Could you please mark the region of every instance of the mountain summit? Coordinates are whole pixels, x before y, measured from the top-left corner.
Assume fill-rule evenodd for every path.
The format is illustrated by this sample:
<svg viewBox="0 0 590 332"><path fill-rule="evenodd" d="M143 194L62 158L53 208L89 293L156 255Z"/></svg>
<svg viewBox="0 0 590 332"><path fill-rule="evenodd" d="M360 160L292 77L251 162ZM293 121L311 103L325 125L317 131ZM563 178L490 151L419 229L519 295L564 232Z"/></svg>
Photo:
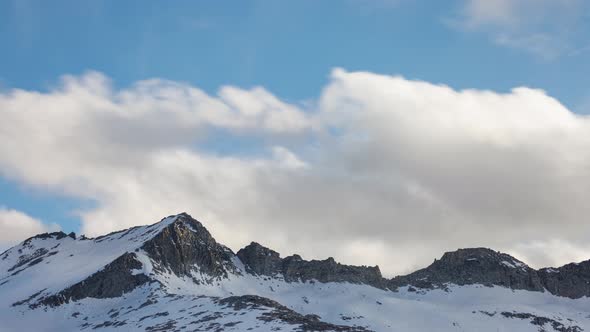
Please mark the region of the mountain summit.
<svg viewBox="0 0 590 332"><path fill-rule="evenodd" d="M498 331L582 331L590 328L590 319L587 313L590 291L590 263L569 264L559 268L533 269L510 255L484 248L468 248L446 253L429 266L410 274L389 279L382 276L379 267L344 265L331 258L308 261L295 254L282 258L278 252L254 242L236 252L216 241L201 223L185 212L162 219L153 225L136 227L91 239L61 232L37 235L0 254L0 331L41 331L115 330L136 331L375 331Z"/></svg>

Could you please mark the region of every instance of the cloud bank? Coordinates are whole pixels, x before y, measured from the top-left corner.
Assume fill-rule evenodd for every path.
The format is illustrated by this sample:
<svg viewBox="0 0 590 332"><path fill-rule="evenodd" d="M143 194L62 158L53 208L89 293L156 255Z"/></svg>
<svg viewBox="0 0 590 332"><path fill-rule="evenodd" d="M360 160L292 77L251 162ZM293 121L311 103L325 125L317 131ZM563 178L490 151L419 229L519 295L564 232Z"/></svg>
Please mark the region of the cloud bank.
<svg viewBox="0 0 590 332"><path fill-rule="evenodd" d="M477 90L458 91L446 86L365 72L349 72L336 68L316 101L302 104L285 102L263 88L222 87L216 95L210 95L191 85L154 79L140 82L126 89L114 89L106 76L98 73L64 77L54 89L46 92L15 90L0 92L0 175L31 187L93 201L96 206L80 211L84 234L96 235L134 225L151 223L168 214L186 211L205 223L215 237L236 250L253 239L288 255L296 251L308 259L332 256L347 263L379 265L388 276L426 265L445 250L471 246L485 246L507 251L538 266L558 264L590 257L590 250L584 236L590 227L586 222L590 212L586 199L590 196L590 118L575 114L541 90L519 87L508 93Z"/></svg>

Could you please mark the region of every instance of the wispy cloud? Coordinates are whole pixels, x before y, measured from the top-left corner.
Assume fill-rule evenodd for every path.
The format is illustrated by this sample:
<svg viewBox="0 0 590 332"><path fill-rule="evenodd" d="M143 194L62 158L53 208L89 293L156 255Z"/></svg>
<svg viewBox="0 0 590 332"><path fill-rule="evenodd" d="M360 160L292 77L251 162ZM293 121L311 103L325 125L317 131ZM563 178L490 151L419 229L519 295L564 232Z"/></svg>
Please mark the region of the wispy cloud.
<svg viewBox="0 0 590 332"><path fill-rule="evenodd" d="M550 34L540 33L533 33L520 36L519 35L505 34L499 34L493 37L493 42L498 45L522 50L527 52L538 58L549 61L555 59L564 54L571 53L571 46L565 41Z"/></svg>
<svg viewBox="0 0 590 332"><path fill-rule="evenodd" d="M487 36L490 41L498 45L526 52L542 60L550 61L562 56L573 55L580 51L584 46L580 47L577 40L578 31L587 25L587 18L585 13L590 9L588 2L577 0L463 0L456 16L445 21L452 27L470 33L480 33Z"/></svg>

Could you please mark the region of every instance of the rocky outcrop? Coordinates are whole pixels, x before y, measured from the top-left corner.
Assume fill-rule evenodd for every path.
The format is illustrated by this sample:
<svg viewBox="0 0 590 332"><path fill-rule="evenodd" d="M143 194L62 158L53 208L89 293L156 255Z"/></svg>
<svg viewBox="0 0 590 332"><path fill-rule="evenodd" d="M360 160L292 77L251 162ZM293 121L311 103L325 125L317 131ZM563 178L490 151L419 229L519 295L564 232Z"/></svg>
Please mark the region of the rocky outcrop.
<svg viewBox="0 0 590 332"><path fill-rule="evenodd" d="M298 255L294 255L281 259L278 253L257 243L253 242L249 245L237 252L237 255L246 267L247 272L260 275L272 276L277 275L282 275L285 280L289 282L314 280L320 282L346 282L358 284L365 284L384 289L385 283L378 266L373 267L361 266L351 266L338 263L331 257L325 260L316 260L308 261L304 260Z"/></svg>
<svg viewBox="0 0 590 332"><path fill-rule="evenodd" d="M95 273L84 280L70 287L65 289L57 294L42 298L35 304L30 307L36 307L40 305L55 306L86 298L115 298L131 291L137 287L150 282L149 277L144 274L135 274L133 270L142 269L142 263L138 261L135 253L125 253L106 266L104 269Z"/></svg>
<svg viewBox="0 0 590 332"><path fill-rule="evenodd" d="M540 316L530 313L523 312L519 312L511 311L513 312L504 311L500 313L496 312L478 311L481 313L487 315L485 316L493 317L498 314L505 318L509 319L513 319L528 320L532 325L537 326L539 332L546 332L549 327L554 331L561 332L580 332L584 331L580 326L574 325L574 321L570 319L565 324L559 321L548 317Z"/></svg>
<svg viewBox="0 0 590 332"><path fill-rule="evenodd" d="M402 286L409 286L426 289L439 288L445 288L447 284L465 285L472 284L494 285L517 289L533 291L547 291L554 295L576 299L590 295L590 260L579 263L571 263L558 268L543 268L539 270L535 270L510 255L483 248L469 248L445 253L440 260L436 260L428 267L407 275L393 278L387 284L390 289L396 289Z"/></svg>
<svg viewBox="0 0 590 332"><path fill-rule="evenodd" d="M544 268L539 270L538 273L545 288L551 293L555 295L572 298L579 298L585 296L590 296L590 260L579 263L571 263L558 268Z"/></svg>
<svg viewBox="0 0 590 332"><path fill-rule="evenodd" d="M257 319L265 322L280 321L293 325L299 325L296 331L331 331L354 332L368 332L369 330L363 327L339 325L332 324L321 321L319 316L315 315L303 315L288 308L275 301L262 297L254 295L246 295L242 296L234 296L222 299L218 301L219 304L230 307L237 311L248 309L254 309L258 310L271 309L271 311L263 312Z"/></svg>
<svg viewBox="0 0 590 332"><path fill-rule="evenodd" d="M401 286L409 285L421 288L445 288L445 284L467 285L472 284L494 285L506 287L513 289L520 289L534 291L543 291L544 287L537 272L512 256L485 248L469 248L445 253L440 260L436 260L428 267L405 276L399 276L392 279L388 284L391 289L395 289Z"/></svg>
<svg viewBox="0 0 590 332"><path fill-rule="evenodd" d="M56 232L46 233L39 234L29 238L24 241L23 245L25 245L29 243L33 240L35 239L39 239L43 240L52 238L58 240L62 239L66 237L71 237L69 238L75 239L77 235L73 232L69 232L71 233L67 234L61 231Z"/></svg>
<svg viewBox="0 0 590 332"><path fill-rule="evenodd" d="M331 257L325 260L317 260L307 261L302 259L298 256L291 256L283 259L283 273L285 280L290 281L302 280L300 281L316 280L320 282L346 282L360 284L366 284L380 288L384 287L383 279L379 267L357 266L346 265L338 263Z"/></svg>
<svg viewBox="0 0 590 332"><path fill-rule="evenodd" d="M43 260L44 256L48 254L49 250L45 248L40 248L29 254L25 254L20 256L16 264L7 270L7 272L12 272L25 266L26 265L33 265L37 264Z"/></svg>
<svg viewBox="0 0 590 332"><path fill-rule="evenodd" d="M229 272L234 272L236 269L232 261L234 254L230 249L216 242L215 240L203 225L186 213L176 216L176 220L164 228L150 240L144 243L141 249L145 251L152 260L155 271L173 273L179 276L193 277L195 273L214 278L226 278Z"/></svg>
<svg viewBox="0 0 590 332"><path fill-rule="evenodd" d="M282 273L282 264L283 260L280 258L280 254L255 242L253 242L241 249L237 252L237 256L245 265L248 273L271 276Z"/></svg>
<svg viewBox="0 0 590 332"><path fill-rule="evenodd" d="M23 241L21 245L22 248L30 247L33 241L36 240L44 240L51 239L60 240L65 238L68 237L72 239L76 239L76 234L73 232L67 234L61 231L57 231L59 232L42 233L31 237Z"/></svg>

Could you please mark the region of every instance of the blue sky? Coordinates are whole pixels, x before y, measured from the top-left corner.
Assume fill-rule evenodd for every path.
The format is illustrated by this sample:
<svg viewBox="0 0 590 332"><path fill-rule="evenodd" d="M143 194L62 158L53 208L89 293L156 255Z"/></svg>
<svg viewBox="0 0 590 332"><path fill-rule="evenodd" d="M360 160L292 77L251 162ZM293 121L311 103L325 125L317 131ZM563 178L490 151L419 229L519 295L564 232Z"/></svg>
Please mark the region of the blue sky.
<svg viewBox="0 0 590 332"><path fill-rule="evenodd" d="M73 102L77 95L67 93L61 78L66 74L78 79L74 85L87 92L102 86L102 77L84 77L89 71L101 73L113 95L125 90L144 96L133 88L139 81L155 78L159 89L172 81L183 94L191 86L247 115L254 100L272 108L292 107L311 118L279 135L277 127L251 129L251 122L196 127L185 134L181 121L168 129L184 133L171 139L173 147L182 146L198 156L227 157L248 169L249 163L277 161L280 165L298 165L339 175L360 168L359 160L371 159L360 155L350 159L347 168L337 169L329 164L363 150L340 154L327 161L318 156L346 149L338 134L326 143L326 136L316 135L317 127L328 127L322 115L326 96L335 83L362 80L361 76L333 74L334 68L342 68L348 73L364 71L385 77L401 75L406 86L418 79L433 86L444 84L459 92L465 89L526 99L530 97L511 92L515 86L544 90L583 123L590 110L590 25L587 2L574 0L489 0L426 1L422 0L260 1L90 1L0 1L0 91L8 101L16 88L34 96L36 90L49 99L39 104L37 112L54 112L52 95L62 92ZM78 160L76 142L86 139L61 127L48 125L48 132L25 132L10 143L28 153L42 151L44 158L0 163L0 207L69 231L98 232L96 225L107 212L124 219L138 216L111 208L116 197L90 171L68 178L66 173L77 173L85 165L69 164ZM101 145L115 127L98 125L87 135L105 149L133 148L136 152L148 148L132 140ZM213 229L222 234L233 226L218 220L236 216L224 213L212 203L198 206L213 222ZM413 174L411 178L446 202L454 200L456 192L443 192L429 174ZM59 137L63 133L71 138L51 151L27 141L26 135ZM135 174L120 181L141 178L141 163L128 169L118 163L103 164L95 173L112 168L116 174ZM143 191L169 193L168 189L150 183L144 188L121 187L131 192L136 203L151 202ZM558 107L540 93L521 108L551 106L556 114ZM331 119L329 133L348 133L363 129L340 124L341 119ZM516 137L530 129L524 123L547 123L533 116L522 123L522 131L501 137ZM44 116L32 116L26 128L43 128ZM536 237L532 236L517 249L532 254ZM104 231L133 225L134 222L105 223ZM506 100L497 103L499 113L517 106ZM414 87L428 90L415 101L430 100L428 92L438 96L431 87ZM556 259L570 258L585 250L575 248ZM303 125L315 134L293 135ZM155 209L158 213L178 207L172 203ZM210 197L229 197L222 187ZM300 202L292 209L317 210ZM262 211L245 219L271 217ZM565 235L555 237L553 245L570 238ZM323 221L324 213L305 215ZM498 127L511 128L514 123L507 120ZM144 130L142 117L133 128ZM19 168L35 174L28 176L19 174ZM208 181L222 181L212 172ZM66 124L79 118L69 118L61 118ZM366 79L381 83L381 76ZM398 163L407 155L394 155ZM487 99L478 100L485 110ZM311 254L330 254L319 249ZM504 174L497 167L489 172ZM586 142L573 133L576 142ZM192 188L201 194L207 188ZM6 128L11 117L4 115ZM480 126L472 124L457 131ZM331 177L322 172L321 181ZM500 198L489 194L487 201ZM447 98L439 106L445 110ZM367 185L368 191L381 192ZM471 212L460 212L465 219ZM491 176L484 172L473 176ZM375 91L367 88L367 96Z"/></svg>
<svg viewBox="0 0 590 332"><path fill-rule="evenodd" d="M90 69L106 73L119 85L125 86L139 79L157 77L193 83L211 92L226 84L248 87L260 84L285 99L296 100L316 97L333 67L402 75L408 78L447 84L456 88L476 88L503 91L522 85L544 89L574 110L581 110L587 99L590 68L587 51L546 60L519 49L499 46L491 41L486 31L468 31L453 26L451 21L461 19L464 1L447 1L443 2L398 0L354 1L180 1L172 5L162 2L128 1L102 1L83 5L76 1L28 1L5 1L0 4L0 36L4 44L0 72L3 85L9 87L44 89L65 73L78 74ZM575 47L584 48L589 41L586 35L572 37ZM590 29L586 17L578 31Z"/></svg>

